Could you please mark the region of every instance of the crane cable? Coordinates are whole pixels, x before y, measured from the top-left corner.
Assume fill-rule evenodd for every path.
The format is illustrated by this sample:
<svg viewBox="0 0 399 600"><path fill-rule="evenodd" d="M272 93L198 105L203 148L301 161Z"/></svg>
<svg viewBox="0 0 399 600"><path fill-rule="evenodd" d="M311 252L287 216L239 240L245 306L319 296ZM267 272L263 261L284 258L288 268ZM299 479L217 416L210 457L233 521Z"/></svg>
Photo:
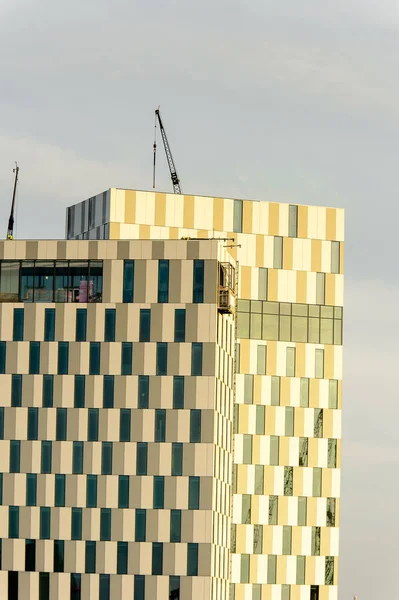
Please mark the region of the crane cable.
<svg viewBox="0 0 399 600"><path fill-rule="evenodd" d="M156 152L157 146L156 142L157 132L157 116L155 113L154 133L153 154L153 189L155 189L156 171Z"/></svg>

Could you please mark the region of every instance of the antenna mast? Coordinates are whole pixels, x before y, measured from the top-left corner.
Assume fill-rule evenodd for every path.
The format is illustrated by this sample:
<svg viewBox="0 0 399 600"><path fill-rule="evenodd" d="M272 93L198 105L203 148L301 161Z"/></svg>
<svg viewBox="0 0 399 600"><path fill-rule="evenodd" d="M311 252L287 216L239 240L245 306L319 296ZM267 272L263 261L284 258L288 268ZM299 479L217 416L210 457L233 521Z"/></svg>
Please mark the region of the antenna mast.
<svg viewBox="0 0 399 600"><path fill-rule="evenodd" d="M15 203L17 187L18 180L19 168L16 161L14 170L15 176L13 194L11 209L10 215L8 223L7 236L7 240L12 240L14 232L14 219Z"/></svg>

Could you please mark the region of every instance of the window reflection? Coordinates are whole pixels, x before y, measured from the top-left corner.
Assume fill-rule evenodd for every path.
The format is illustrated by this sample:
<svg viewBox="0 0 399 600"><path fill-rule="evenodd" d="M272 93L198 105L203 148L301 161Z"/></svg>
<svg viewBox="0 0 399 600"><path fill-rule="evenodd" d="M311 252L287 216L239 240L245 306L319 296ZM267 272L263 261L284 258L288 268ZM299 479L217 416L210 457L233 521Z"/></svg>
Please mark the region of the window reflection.
<svg viewBox="0 0 399 600"><path fill-rule="evenodd" d="M0 261L0 302L44 302L49 303L53 302L72 303L102 302L102 295L103 261Z"/></svg>

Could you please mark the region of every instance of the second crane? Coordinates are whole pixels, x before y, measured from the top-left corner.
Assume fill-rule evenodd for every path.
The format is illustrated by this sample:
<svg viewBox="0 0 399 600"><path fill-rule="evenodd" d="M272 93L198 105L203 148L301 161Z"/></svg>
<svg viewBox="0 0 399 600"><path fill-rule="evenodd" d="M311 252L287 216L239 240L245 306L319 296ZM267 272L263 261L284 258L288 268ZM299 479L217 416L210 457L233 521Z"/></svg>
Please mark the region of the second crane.
<svg viewBox="0 0 399 600"><path fill-rule="evenodd" d="M172 155L171 151L161 117L159 107L155 112L155 135L153 147L153 188L155 188L155 181L156 159L156 150L157 146L156 141L156 136L157 122L159 126L164 146L172 182L175 195L176 194L182 194L182 190L180 182Z"/></svg>

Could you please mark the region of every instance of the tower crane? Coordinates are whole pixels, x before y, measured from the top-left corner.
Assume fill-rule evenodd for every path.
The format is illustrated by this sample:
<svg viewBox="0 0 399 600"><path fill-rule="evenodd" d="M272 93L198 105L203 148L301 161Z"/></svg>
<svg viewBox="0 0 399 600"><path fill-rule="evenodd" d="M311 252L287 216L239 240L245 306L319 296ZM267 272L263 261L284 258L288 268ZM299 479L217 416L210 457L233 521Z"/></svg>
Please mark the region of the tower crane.
<svg viewBox="0 0 399 600"><path fill-rule="evenodd" d="M13 171L15 175L13 194L11 209L10 215L8 223L7 236L7 240L12 240L14 233L14 219L15 203L17 187L18 180L19 168L17 163L15 163L15 167Z"/></svg>
<svg viewBox="0 0 399 600"><path fill-rule="evenodd" d="M157 150L156 138L157 122L158 122L164 146L172 182L175 195L176 194L182 194L182 190L179 178L177 174L176 168L163 124L161 119L159 107L155 112L155 132L153 148L153 188L155 188L155 179L156 157L156 148Z"/></svg>

